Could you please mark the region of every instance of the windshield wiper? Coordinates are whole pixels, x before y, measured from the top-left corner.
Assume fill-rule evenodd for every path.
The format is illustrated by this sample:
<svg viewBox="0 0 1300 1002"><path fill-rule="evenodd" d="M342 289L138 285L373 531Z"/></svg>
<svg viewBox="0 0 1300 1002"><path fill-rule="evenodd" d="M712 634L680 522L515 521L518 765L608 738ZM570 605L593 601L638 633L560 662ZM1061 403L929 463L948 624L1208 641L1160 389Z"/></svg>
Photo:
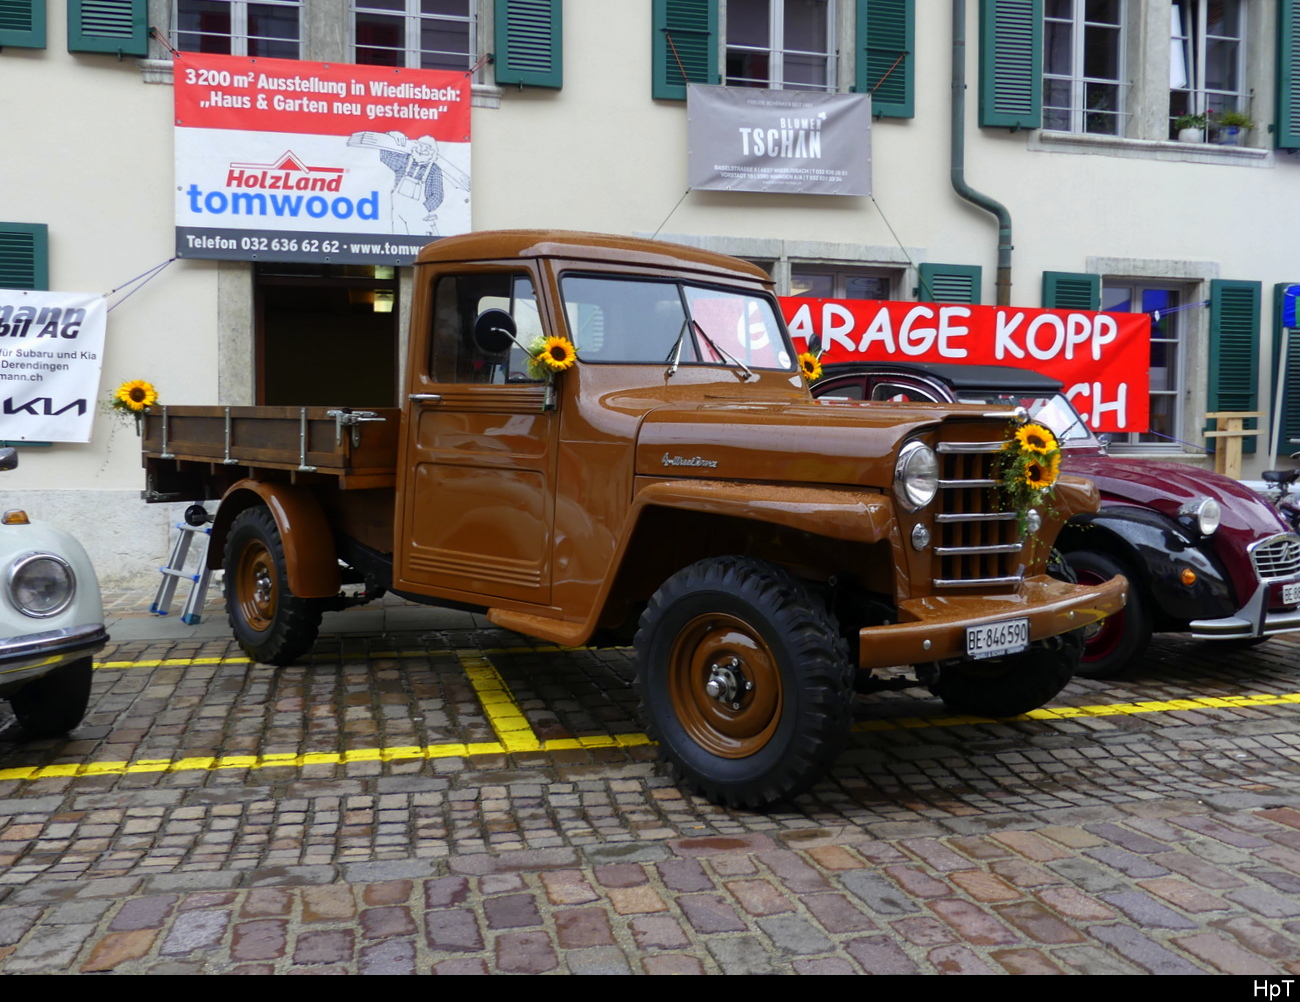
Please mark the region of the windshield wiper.
<svg viewBox="0 0 1300 1002"><path fill-rule="evenodd" d="M685 337L691 320L684 320L678 336L665 361L670 363L665 373L665 378L671 378L678 369Z"/></svg>
<svg viewBox="0 0 1300 1002"><path fill-rule="evenodd" d="M743 382L755 377L755 374L751 368L724 350L711 339L698 322L692 318L688 321L692 326L717 355L729 360L743 371L743 375L736 373Z"/></svg>

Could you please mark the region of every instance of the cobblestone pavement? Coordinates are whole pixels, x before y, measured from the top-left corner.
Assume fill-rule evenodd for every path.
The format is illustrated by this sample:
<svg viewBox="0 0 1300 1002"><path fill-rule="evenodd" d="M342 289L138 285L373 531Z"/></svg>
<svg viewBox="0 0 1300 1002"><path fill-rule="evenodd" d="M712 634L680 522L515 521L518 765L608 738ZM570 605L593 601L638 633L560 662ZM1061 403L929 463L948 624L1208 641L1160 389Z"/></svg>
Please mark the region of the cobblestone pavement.
<svg viewBox="0 0 1300 1002"><path fill-rule="evenodd" d="M559 650L456 613L422 629L393 613L386 633L360 619L325 635L305 662L283 670L251 663L219 629L129 628L100 655L89 717L67 740L20 744L0 738L0 972L237 973L1204 973L1300 975L1300 639L1277 638L1245 652L1168 637L1153 643L1146 668L1118 684L1076 680L1049 708L1005 723L951 717L921 689L860 699L853 741L830 777L794 804L765 814L722 809L678 791L662 768L637 719L627 650ZM129 617L140 602L110 595L109 608Z"/></svg>

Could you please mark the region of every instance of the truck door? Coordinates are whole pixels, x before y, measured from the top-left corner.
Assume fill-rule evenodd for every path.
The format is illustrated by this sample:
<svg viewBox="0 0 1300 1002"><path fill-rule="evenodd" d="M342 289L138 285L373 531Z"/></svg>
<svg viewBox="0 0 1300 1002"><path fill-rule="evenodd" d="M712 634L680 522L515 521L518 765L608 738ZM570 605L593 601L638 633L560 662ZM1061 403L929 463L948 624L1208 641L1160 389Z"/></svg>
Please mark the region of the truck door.
<svg viewBox="0 0 1300 1002"><path fill-rule="evenodd" d="M412 317L411 357L400 536L395 546L397 588L482 604L505 598L544 605L550 601L556 415L548 409L548 385L529 371L529 354L518 345L496 355L485 354L474 344L474 320L486 309L505 309L516 319L518 341L526 346L544 330L533 276L527 272L467 268L463 273L438 272L421 298L425 306Z"/></svg>

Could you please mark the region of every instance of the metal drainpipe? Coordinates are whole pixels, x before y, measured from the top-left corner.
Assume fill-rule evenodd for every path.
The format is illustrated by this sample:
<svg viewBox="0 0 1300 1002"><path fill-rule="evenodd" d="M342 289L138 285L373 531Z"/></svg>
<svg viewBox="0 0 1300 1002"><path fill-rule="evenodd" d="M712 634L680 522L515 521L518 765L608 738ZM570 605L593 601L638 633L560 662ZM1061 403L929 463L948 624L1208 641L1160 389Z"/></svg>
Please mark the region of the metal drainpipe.
<svg viewBox="0 0 1300 1002"><path fill-rule="evenodd" d="M966 43L966 15L965 0L953 0L952 101L951 124L951 177L953 188L959 196L995 215L999 223L996 289L996 303L1000 306L1010 306L1012 234L1010 213L1001 203L969 186L964 179L964 114Z"/></svg>

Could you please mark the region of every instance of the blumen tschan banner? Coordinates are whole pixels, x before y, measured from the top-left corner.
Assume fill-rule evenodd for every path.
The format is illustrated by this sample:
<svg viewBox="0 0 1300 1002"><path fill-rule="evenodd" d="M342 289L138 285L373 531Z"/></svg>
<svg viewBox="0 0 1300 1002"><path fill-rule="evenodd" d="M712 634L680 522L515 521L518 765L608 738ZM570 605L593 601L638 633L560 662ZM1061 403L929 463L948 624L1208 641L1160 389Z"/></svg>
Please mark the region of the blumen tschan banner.
<svg viewBox="0 0 1300 1002"><path fill-rule="evenodd" d="M176 255L210 259L391 264L409 264L420 248L434 238L470 231L470 82L466 73L182 53L175 58Z"/></svg>
<svg viewBox="0 0 1300 1002"><path fill-rule="evenodd" d="M107 305L104 295L0 289L0 441L89 442L98 396L106 326Z"/></svg>
<svg viewBox="0 0 1300 1002"><path fill-rule="evenodd" d="M1149 430L1150 318L1145 314L970 305L783 297L780 304L798 350L805 350L809 336L816 333L824 350L822 363L861 361L911 361L1012 366L1036 371L1060 380L1072 402L1095 432L1139 432Z"/></svg>
<svg viewBox="0 0 1300 1002"><path fill-rule="evenodd" d="M871 108L869 95L726 87L692 84L688 85L688 180L692 190L722 190L784 194L871 195Z"/></svg>

